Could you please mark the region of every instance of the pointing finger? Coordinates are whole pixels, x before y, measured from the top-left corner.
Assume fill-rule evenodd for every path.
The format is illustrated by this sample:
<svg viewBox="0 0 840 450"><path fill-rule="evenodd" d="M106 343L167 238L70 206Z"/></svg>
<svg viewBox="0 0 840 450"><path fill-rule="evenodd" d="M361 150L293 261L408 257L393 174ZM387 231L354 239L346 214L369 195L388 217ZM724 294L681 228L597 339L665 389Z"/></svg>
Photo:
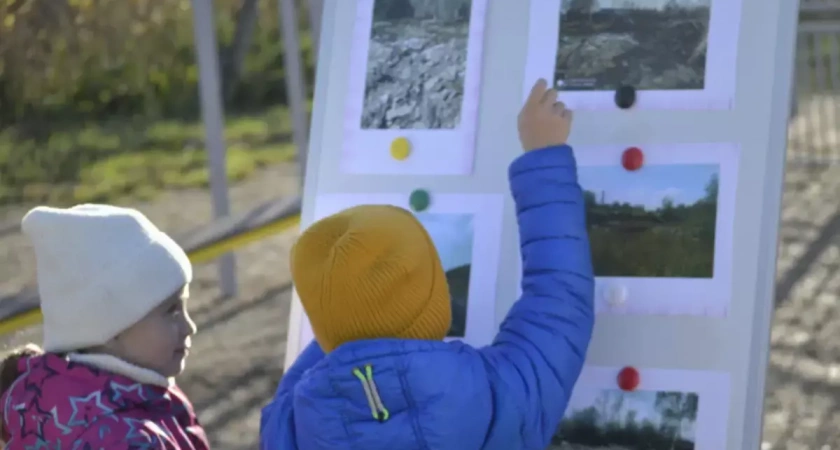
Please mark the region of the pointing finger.
<svg viewBox="0 0 840 450"><path fill-rule="evenodd" d="M526 102L526 106L536 105L540 103L543 96L547 87L547 81L541 77L534 85L531 90Z"/></svg>
<svg viewBox="0 0 840 450"><path fill-rule="evenodd" d="M557 101L558 91L553 88L546 91L541 98L540 103L545 106L551 107Z"/></svg>
<svg viewBox="0 0 840 450"><path fill-rule="evenodd" d="M573 111L568 109L564 109L562 113L562 117L563 117L570 122L573 120L574 113Z"/></svg>

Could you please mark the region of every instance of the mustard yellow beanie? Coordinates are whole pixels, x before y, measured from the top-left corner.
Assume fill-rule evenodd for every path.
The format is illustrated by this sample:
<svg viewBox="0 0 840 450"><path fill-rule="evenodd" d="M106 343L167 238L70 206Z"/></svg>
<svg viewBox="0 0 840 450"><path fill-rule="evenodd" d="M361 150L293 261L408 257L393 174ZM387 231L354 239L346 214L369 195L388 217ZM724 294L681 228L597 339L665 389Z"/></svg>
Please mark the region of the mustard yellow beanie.
<svg viewBox="0 0 840 450"><path fill-rule="evenodd" d="M316 222L304 231L292 248L290 265L293 281L316 338L323 350L328 353L344 343L363 339L392 338L442 340L451 326L451 307L447 280L437 252L428 233L412 213L398 207L382 205L363 205L350 208Z"/></svg>

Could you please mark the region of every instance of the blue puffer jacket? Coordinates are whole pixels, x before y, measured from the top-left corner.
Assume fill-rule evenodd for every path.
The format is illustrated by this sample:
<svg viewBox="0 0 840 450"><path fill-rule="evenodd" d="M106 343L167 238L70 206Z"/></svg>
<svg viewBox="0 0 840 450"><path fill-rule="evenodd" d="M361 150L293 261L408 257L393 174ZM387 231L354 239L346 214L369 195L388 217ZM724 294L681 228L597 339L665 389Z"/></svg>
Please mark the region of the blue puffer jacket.
<svg viewBox="0 0 840 450"><path fill-rule="evenodd" d="M326 357L315 342L308 346L283 378L273 400L261 413L261 450L490 450L545 449L565 411L571 391L581 371L593 329L594 280L585 222L584 203L571 147L559 146L528 152L513 162L508 173L518 216L523 263L522 297L513 305L491 345L477 349L458 342L381 339L343 344Z"/></svg>

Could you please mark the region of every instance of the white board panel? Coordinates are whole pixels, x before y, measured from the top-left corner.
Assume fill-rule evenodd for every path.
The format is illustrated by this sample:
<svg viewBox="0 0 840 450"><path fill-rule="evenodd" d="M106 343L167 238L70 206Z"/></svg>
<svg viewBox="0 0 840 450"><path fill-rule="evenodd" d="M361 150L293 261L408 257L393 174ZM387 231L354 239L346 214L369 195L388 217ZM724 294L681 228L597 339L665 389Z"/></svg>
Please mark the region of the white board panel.
<svg viewBox="0 0 840 450"><path fill-rule="evenodd" d="M685 274L660 268L661 273L623 276L618 272L600 278L600 307L586 368L590 382L581 382L575 394L583 405L589 393L605 389L622 366L638 368L642 385L655 392L693 392L696 397L681 397L689 406L696 401L694 417L681 423L681 433L699 450L736 450L760 448L764 385L773 302L776 248L798 2L785 0L678 0L702 9L704 2L709 4L705 53L705 88L640 88L636 107L624 111L610 104L611 94L608 90L570 94L570 103L578 107L571 142L582 166L619 166L622 149L633 146L645 152L645 166L629 184L641 189L635 193L600 184L596 173L586 179L603 209L621 201L643 207L636 212L651 220L666 207L690 209L700 200L691 196L690 171L667 194L641 199L657 182L645 183L645 169L660 165L712 164L719 175L713 253L706 261L714 274ZM512 201L507 189L507 166L520 152L515 120L523 98L523 88L539 76L552 77L552 55L558 53L559 13L565 8L560 0L472 0L478 7L458 32L467 53L457 59L451 76L461 84L458 103L465 113L456 128L428 130L390 120L383 130L348 133L348 123L359 121L360 73L366 62L360 60L360 23L372 28L372 16L360 19L361 12L370 10L371 0L325 2L312 127L302 213L302 227L316 219L318 198L338 195L358 197L404 196L421 187L435 196L494 196L504 198L499 228L486 235L501 235L489 248L497 249L495 278L483 281L493 286L495 308L492 326L479 325L478 340L499 324L519 292L518 240ZM577 27L596 27L607 34L615 23L633 23L633 11L617 22L603 21L632 4L652 10L639 13L653 21L667 0L601 0L592 12L592 23L580 22ZM286 363L287 367L312 336L297 297L293 297ZM390 138L404 137L411 143L411 154L405 160L389 160ZM446 128L441 104L426 104L423 111L431 111L440 128ZM625 27L602 39L641 40ZM678 27L698 26L694 16L672 21ZM639 279L655 279L659 285L646 283ZM705 297L692 288L709 290ZM669 305L667 291L677 298ZM682 66L667 69L683 74ZM436 159L448 166L434 168ZM626 400L642 405L643 398ZM541 14L541 6L555 12ZM352 152L355 163L346 162Z"/></svg>

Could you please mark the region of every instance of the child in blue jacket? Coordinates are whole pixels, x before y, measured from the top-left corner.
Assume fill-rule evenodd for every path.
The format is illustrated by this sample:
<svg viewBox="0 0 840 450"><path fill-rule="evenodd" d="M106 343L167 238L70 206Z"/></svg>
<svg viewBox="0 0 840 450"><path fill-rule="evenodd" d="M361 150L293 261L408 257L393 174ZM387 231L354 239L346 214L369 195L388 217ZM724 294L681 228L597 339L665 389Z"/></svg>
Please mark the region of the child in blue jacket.
<svg viewBox="0 0 840 450"><path fill-rule="evenodd" d="M430 238L411 213L396 207L367 205L352 208L314 223L300 237L291 254L293 280L316 337L282 378L273 400L261 413L261 448L265 450L489 450L546 449L565 411L569 397L582 369L593 328L594 278L586 229L584 203L572 150L566 143L572 115L557 98L557 92L540 79L534 87L519 116L519 135L526 152L510 165L509 177L518 219L523 267L522 296L511 308L491 345L477 349L459 342L443 342L451 321L450 300L444 271Z"/></svg>

